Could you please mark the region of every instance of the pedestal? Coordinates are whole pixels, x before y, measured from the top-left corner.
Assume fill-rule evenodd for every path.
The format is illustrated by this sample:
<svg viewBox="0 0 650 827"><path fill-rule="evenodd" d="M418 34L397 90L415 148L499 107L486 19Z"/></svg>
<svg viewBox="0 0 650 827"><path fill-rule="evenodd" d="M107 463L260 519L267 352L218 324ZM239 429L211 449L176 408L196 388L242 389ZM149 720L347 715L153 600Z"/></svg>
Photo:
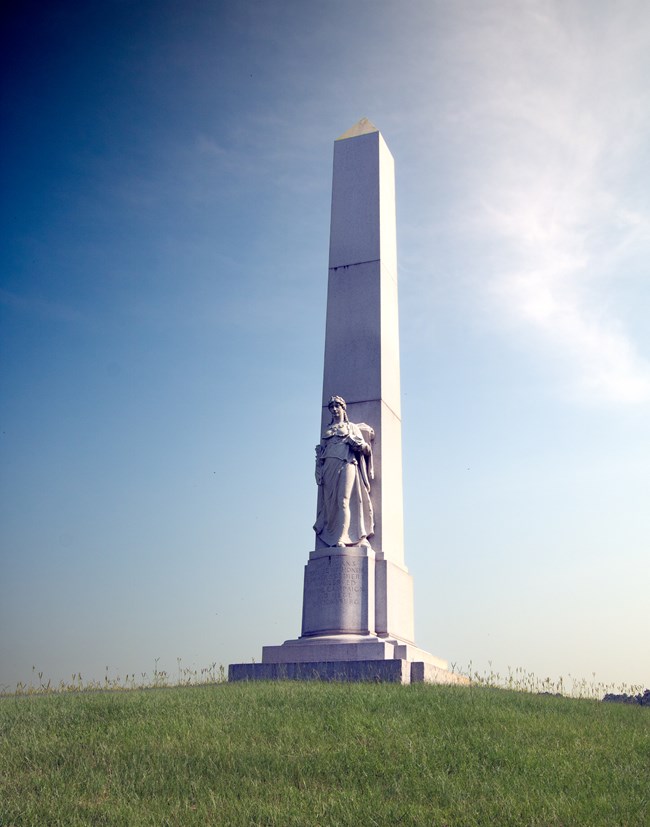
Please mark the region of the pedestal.
<svg viewBox="0 0 650 827"><path fill-rule="evenodd" d="M328 548L311 552L305 569L303 597L302 637L338 634L354 634L367 635L375 632L375 579L376 569L374 552L368 547L353 548Z"/></svg>
<svg viewBox="0 0 650 827"><path fill-rule="evenodd" d="M232 664L229 668L229 680L275 680L279 679L410 682L468 683L467 678L448 671L447 662L415 646L413 642L413 594L412 579L406 569L384 559L383 554L374 552L370 547L320 549L310 553L304 576L302 636L279 645L263 646L262 663Z"/></svg>

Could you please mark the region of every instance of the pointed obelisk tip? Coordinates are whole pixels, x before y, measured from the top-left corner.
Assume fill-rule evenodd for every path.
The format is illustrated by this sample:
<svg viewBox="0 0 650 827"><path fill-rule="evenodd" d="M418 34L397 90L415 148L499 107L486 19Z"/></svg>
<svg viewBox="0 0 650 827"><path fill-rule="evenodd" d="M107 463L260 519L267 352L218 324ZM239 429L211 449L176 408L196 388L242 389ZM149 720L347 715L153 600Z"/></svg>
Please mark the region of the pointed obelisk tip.
<svg viewBox="0 0 650 827"><path fill-rule="evenodd" d="M352 127L335 140L341 140L380 131L365 117L360 120Z"/></svg>

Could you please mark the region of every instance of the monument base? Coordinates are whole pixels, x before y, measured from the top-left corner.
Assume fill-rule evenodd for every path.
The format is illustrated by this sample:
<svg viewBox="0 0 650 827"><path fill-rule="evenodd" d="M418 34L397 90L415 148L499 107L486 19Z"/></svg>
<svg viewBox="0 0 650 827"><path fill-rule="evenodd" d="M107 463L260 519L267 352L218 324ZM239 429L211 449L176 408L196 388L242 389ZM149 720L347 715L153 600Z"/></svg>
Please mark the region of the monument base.
<svg viewBox="0 0 650 827"><path fill-rule="evenodd" d="M420 649L411 643L392 638L386 638L369 635L337 634L339 635L324 635L285 641L281 646L264 646L262 650L262 663L292 663L389 660L423 661L443 670L447 670L447 662Z"/></svg>
<svg viewBox="0 0 650 827"><path fill-rule="evenodd" d="M302 629L301 638L286 641L281 645L263 646L261 663L229 665L229 680L321 680L453 683L466 685L470 679L449 671L447 662L420 649L413 643L413 595L412 578L405 568L387 560L382 552L375 552L370 546L318 549L310 553L304 580Z"/></svg>
<svg viewBox="0 0 650 827"><path fill-rule="evenodd" d="M310 552L304 576L302 630L301 638L349 634L395 638L413 645L414 633L413 600L413 581L406 568L388 560L382 552L375 552L369 545L356 547L320 548Z"/></svg>
<svg viewBox="0 0 650 827"><path fill-rule="evenodd" d="M466 685L470 683L467 677L441 669L431 664L422 662L412 662L402 659L372 660L357 660L314 662L272 663L230 664L228 675L228 681L314 680L323 681L358 682L383 682L407 684L425 682L429 683Z"/></svg>
<svg viewBox="0 0 650 827"><path fill-rule="evenodd" d="M240 664L230 664L228 677L229 681L248 680L323 680L393 682L405 684L419 682L469 684L469 678L449 671L446 662L409 643L392 638L382 638L371 636L340 634L290 640L281 645L263 647L262 663Z"/></svg>

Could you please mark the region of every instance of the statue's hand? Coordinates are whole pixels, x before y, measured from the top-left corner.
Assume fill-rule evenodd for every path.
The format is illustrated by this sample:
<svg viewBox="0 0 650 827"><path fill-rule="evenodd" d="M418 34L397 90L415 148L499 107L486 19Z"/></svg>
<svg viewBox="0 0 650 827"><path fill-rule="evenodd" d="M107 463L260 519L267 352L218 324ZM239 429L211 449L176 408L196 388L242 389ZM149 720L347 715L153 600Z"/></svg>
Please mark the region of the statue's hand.
<svg viewBox="0 0 650 827"><path fill-rule="evenodd" d="M355 452L360 453L367 456L370 452L370 448L368 444L361 438L350 435L345 438L346 442L352 447Z"/></svg>

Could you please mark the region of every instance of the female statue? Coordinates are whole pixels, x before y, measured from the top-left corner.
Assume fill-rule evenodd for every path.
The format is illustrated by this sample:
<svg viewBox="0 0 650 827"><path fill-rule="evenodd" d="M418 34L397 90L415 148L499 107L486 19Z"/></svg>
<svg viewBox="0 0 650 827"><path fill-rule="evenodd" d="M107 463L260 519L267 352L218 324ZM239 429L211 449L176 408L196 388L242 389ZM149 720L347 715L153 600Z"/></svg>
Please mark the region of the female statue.
<svg viewBox="0 0 650 827"><path fill-rule="evenodd" d="M328 405L332 418L316 449L316 481L318 485L317 521L314 527L317 537L323 545L330 547L369 545L367 540L374 532L373 512L370 497L370 480L373 475L371 441L374 437L374 430L364 423L358 425L349 422L346 410L346 402L340 396L332 396Z"/></svg>

